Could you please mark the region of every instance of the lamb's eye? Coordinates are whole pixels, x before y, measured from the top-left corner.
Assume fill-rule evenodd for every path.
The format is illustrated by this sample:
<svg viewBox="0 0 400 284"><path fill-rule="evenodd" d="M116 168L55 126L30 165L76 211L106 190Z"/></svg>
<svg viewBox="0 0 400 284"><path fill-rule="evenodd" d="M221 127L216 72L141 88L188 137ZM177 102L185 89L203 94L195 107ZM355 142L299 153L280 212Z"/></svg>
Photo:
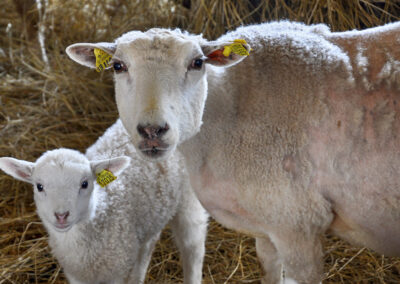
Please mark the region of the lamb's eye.
<svg viewBox="0 0 400 284"><path fill-rule="evenodd" d="M39 192L42 192L44 189L43 185L39 183L36 185Z"/></svg>
<svg viewBox="0 0 400 284"><path fill-rule="evenodd" d="M117 61L115 63L114 61L113 67L116 73L126 72L127 70L127 68L125 64L121 62Z"/></svg>
<svg viewBox="0 0 400 284"><path fill-rule="evenodd" d="M83 181L81 185L81 188L86 189L88 186L88 181Z"/></svg>
<svg viewBox="0 0 400 284"><path fill-rule="evenodd" d="M191 64L190 67L190 69L200 70L202 68L203 64L203 59L201 59L197 58L199 59L194 59Z"/></svg>

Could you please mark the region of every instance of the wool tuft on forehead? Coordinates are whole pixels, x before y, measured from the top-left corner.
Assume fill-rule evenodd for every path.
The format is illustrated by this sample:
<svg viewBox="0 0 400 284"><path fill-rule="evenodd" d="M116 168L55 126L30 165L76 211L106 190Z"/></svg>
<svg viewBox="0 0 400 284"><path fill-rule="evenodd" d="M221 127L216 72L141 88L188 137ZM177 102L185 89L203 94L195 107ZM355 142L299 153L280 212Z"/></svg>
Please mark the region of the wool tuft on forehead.
<svg viewBox="0 0 400 284"><path fill-rule="evenodd" d="M144 41L148 41L167 43L171 43L169 44L176 43L176 44L183 43L189 41L194 41L200 43L206 40L200 35L196 35L183 31L179 29L169 29L153 28L145 32L133 31L124 34L116 40L116 44L121 44L130 43L137 40Z"/></svg>
<svg viewBox="0 0 400 284"><path fill-rule="evenodd" d="M79 151L62 148L45 152L40 158L36 161L37 165L44 164L54 164L60 167L64 167L66 165L64 164L72 163L76 163L85 164L89 163L88 159L81 153Z"/></svg>
<svg viewBox="0 0 400 284"><path fill-rule="evenodd" d="M132 60L136 61L142 59L146 61L152 61L158 64L163 63L167 63L176 67L186 65L188 59L197 56L201 56L202 52L200 46L205 40L201 36L189 34L178 29L172 30L155 28L144 32L133 31L123 35L116 40L117 46L116 57L122 56L126 60Z"/></svg>

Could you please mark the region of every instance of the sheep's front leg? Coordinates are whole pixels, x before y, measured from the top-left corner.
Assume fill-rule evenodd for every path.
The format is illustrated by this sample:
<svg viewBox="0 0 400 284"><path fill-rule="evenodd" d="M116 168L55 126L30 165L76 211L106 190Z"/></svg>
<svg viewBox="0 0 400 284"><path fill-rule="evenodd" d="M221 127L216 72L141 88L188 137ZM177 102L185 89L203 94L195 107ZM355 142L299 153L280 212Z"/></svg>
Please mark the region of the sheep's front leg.
<svg viewBox="0 0 400 284"><path fill-rule="evenodd" d="M200 284L202 279L202 272L203 260L205 252L205 242L207 230L208 215L194 194L191 190L189 191L184 191L181 204L176 215L170 223L173 234L181 255L181 261L183 265L184 277L184 284Z"/></svg>
<svg viewBox="0 0 400 284"><path fill-rule="evenodd" d="M291 231L287 232L282 232L279 234L270 236L278 252L278 254L283 264L285 278L283 282L284 283L315 284L320 283L322 277L323 267L323 249L319 235L310 235L302 233L298 231Z"/></svg>
<svg viewBox="0 0 400 284"><path fill-rule="evenodd" d="M262 284L275 284L280 282L281 274L281 268L282 264L281 263L275 245L271 241L268 236L261 238L256 238L256 247L257 255L260 261L264 271L264 276L262 280Z"/></svg>
<svg viewBox="0 0 400 284"><path fill-rule="evenodd" d="M135 283L139 284L144 283L144 281L149 263L151 259L152 253L154 249L156 243L159 238L160 233L159 235L158 233L157 235L146 242L146 243L142 244L139 250L138 256L137 258L134 266L130 273L129 277L126 283Z"/></svg>

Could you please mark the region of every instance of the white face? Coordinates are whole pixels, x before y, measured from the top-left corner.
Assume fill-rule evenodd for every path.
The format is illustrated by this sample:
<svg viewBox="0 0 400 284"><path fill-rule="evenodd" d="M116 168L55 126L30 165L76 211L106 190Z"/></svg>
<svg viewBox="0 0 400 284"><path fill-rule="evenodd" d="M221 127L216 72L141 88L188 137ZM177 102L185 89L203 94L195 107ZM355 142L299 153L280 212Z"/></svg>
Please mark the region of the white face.
<svg viewBox="0 0 400 284"><path fill-rule="evenodd" d="M42 220L47 229L62 232L68 231L71 227L80 222L89 219L93 205L91 198L93 191L99 188L95 186L96 174L105 169L111 172L116 176L122 172L129 164L130 158L124 156L96 161L88 161L84 155L76 151L67 149L57 149L45 153L34 163L29 162L7 157L0 158L0 169L17 179L33 184L34 196L38 214Z"/></svg>
<svg viewBox="0 0 400 284"><path fill-rule="evenodd" d="M90 206L90 199L94 186L94 182L95 178L91 170L90 163L84 164L83 163L64 163L62 167L53 163L37 164L32 175L32 181L34 193L34 197L38 214L48 229L50 227L60 232L67 231L75 224L87 217Z"/></svg>
<svg viewBox="0 0 400 284"><path fill-rule="evenodd" d="M93 53L95 47L113 55L111 65L114 70L115 87L117 104L121 120L131 137L131 141L143 157L155 160L167 157L176 147L180 143L195 135L200 129L207 92L206 65L209 64L221 67L231 66L246 58L233 52L227 55L222 51L234 41L208 42L201 37L183 33L178 30L152 29L145 33L133 31L122 36L114 43L80 43L69 46L66 51L71 58L84 66L95 68L96 59ZM248 52L251 47L244 43L243 46Z"/></svg>
<svg viewBox="0 0 400 284"><path fill-rule="evenodd" d="M125 70L121 72L115 71L115 86L117 105L122 122L130 135L135 146L145 158L163 158L173 151L179 143L191 137L199 131L201 124L201 119L207 92L207 84L205 70L204 56L200 48L191 42L179 43L160 44L160 49L152 49L153 41L140 41L119 45L114 56L114 64L122 64Z"/></svg>

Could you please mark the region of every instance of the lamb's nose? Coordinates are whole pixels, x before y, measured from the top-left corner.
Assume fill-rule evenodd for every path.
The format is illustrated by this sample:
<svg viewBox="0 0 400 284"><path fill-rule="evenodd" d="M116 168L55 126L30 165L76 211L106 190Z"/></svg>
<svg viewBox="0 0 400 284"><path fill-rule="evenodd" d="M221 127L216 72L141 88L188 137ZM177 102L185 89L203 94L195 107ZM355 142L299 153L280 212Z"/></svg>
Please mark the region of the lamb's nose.
<svg viewBox="0 0 400 284"><path fill-rule="evenodd" d="M68 212L70 211L65 211L67 212L61 213L55 212L55 216L57 220L58 223L62 224L66 223L66 221L70 213Z"/></svg>
<svg viewBox="0 0 400 284"><path fill-rule="evenodd" d="M168 123L167 125L166 123L163 127L158 125L151 125L145 126L139 125L137 126L137 130L140 135L141 136L146 139L154 139L159 138L165 134L169 129Z"/></svg>

